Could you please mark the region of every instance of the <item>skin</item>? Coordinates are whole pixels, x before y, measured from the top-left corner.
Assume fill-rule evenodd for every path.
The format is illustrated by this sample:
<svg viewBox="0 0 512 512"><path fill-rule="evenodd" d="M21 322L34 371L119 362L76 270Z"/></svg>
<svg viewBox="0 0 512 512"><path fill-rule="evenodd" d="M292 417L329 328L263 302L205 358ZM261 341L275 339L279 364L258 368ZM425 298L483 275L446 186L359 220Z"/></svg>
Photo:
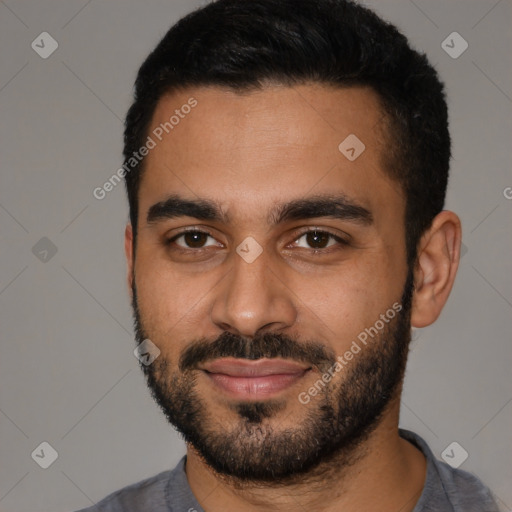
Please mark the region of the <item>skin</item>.
<svg viewBox="0 0 512 512"><path fill-rule="evenodd" d="M150 130L166 120L193 95L199 104L148 155L139 193L139 213L136 255L131 226L126 227L125 240L130 290L135 275L140 313L150 338L174 365L189 341L202 337L213 339L225 330L249 337L261 332L285 333L297 339L316 339L341 356L361 331L370 326L401 296L407 273L404 224L405 199L399 185L385 174L382 163L387 141L378 98L372 90L360 87L336 89L315 83L292 87L269 85L260 91L240 94L221 88L192 88L165 96L158 104ZM231 510L251 511L276 510L344 511L375 510L398 512L412 511L425 483L426 465L422 453L398 435L399 398L394 397L377 428L361 448L358 460L346 471L333 471L318 483L307 478L288 487L237 485L211 470L192 446L187 446L186 477L201 506L208 512ZM458 265L461 234L460 220L453 212L442 211L420 241L411 319L414 327L425 327L437 319L450 293ZM268 212L278 203L332 193L345 195L372 212L372 225L324 217L268 224ZM205 198L217 202L229 218L229 223L202 221L189 217L146 222L149 207L175 193L186 199ZM306 413L296 396L318 380L318 374L307 374L300 382L280 394L287 406L271 419L276 430L296 426ZM210 410L213 428L221 429L237 421L236 415L203 375L198 375L196 390ZM163 243L186 226L212 233L203 251ZM302 230L313 227L340 236L350 235L350 245L344 247L331 239L329 247L316 252L307 244ZM340 153L337 146L352 132L365 143L366 149L353 163ZM235 252L236 247L249 235L262 246L263 253L250 265Z"/></svg>

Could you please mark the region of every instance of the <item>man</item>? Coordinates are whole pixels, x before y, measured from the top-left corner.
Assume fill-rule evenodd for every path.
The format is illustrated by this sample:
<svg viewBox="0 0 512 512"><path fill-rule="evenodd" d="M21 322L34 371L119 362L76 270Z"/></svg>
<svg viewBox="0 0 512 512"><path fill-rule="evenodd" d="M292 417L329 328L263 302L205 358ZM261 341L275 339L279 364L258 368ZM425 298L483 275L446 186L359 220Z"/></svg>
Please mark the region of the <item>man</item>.
<svg viewBox="0 0 512 512"><path fill-rule="evenodd" d="M185 17L171 29L141 67L136 82L135 99L126 119L123 175L126 179L131 221L126 230L128 275L143 369L154 398L187 443L187 454L176 468L112 494L90 510L115 511L390 511L497 511L488 489L473 476L436 460L425 442L414 433L398 429L400 397L412 326L423 327L435 322L448 298L458 266L461 229L457 215L443 209L450 157L447 111L442 84L427 59L410 48L405 37L366 8L346 0L219 0Z"/></svg>

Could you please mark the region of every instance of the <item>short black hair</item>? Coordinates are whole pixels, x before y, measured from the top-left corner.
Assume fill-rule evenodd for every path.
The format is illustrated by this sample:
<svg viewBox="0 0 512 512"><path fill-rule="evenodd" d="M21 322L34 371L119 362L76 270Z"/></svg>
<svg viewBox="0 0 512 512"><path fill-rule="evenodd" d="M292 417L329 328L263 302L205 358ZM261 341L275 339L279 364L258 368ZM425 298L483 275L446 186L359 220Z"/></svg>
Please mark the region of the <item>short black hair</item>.
<svg viewBox="0 0 512 512"><path fill-rule="evenodd" d="M291 86L313 82L337 87L368 86L378 94L386 119L389 154L384 155L384 171L399 183L404 193L406 204L405 227L408 264L415 263L418 241L435 216L443 209L448 178L451 144L448 128L448 114L443 84L425 55L412 49L404 35L369 9L351 0L217 0L187 15L171 28L141 66L136 79L134 100L126 116L124 139L124 154L125 164L144 143L158 101L167 93L196 86L220 86L241 92L262 88L270 82ZM138 210L138 192L144 164L142 159L125 177L130 210L130 220L136 237Z"/></svg>

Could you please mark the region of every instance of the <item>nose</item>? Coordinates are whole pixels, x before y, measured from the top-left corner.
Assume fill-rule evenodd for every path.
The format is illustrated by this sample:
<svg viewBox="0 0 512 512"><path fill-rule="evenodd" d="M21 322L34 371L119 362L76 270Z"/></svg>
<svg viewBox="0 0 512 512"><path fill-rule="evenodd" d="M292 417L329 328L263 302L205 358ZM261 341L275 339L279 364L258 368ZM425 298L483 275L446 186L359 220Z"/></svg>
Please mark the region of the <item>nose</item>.
<svg viewBox="0 0 512 512"><path fill-rule="evenodd" d="M293 300L293 292L287 288L278 272L272 269L264 251L255 261L248 263L237 254L233 254L234 263L231 270L222 281L217 291L211 311L211 320L221 329L241 336L252 337L267 331L278 332L293 325L297 316L297 310Z"/></svg>

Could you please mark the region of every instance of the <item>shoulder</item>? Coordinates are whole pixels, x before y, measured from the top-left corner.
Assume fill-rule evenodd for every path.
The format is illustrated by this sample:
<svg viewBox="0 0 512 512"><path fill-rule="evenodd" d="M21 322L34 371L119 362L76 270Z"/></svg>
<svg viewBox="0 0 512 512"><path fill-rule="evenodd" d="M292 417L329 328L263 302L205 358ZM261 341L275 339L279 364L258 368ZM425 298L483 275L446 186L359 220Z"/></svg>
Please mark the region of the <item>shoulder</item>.
<svg viewBox="0 0 512 512"><path fill-rule="evenodd" d="M493 498L490 490L474 475L464 470L452 468L451 466L439 460L435 459L435 466L447 497L452 504L455 511L459 511L498 512L498 508Z"/></svg>
<svg viewBox="0 0 512 512"><path fill-rule="evenodd" d="M436 458L424 440L415 433L400 429L400 435L421 450L427 459L427 474L424 488L414 512L440 512L444 511L465 512L500 512L489 489L474 475L466 471L452 467L448 464Z"/></svg>
<svg viewBox="0 0 512 512"><path fill-rule="evenodd" d="M93 506L77 511L78 512L136 512L144 510L150 510L153 512L168 512L169 508L167 499L168 487L174 476L182 463L181 460L177 467L173 470L164 471L156 475L125 487L110 494Z"/></svg>

